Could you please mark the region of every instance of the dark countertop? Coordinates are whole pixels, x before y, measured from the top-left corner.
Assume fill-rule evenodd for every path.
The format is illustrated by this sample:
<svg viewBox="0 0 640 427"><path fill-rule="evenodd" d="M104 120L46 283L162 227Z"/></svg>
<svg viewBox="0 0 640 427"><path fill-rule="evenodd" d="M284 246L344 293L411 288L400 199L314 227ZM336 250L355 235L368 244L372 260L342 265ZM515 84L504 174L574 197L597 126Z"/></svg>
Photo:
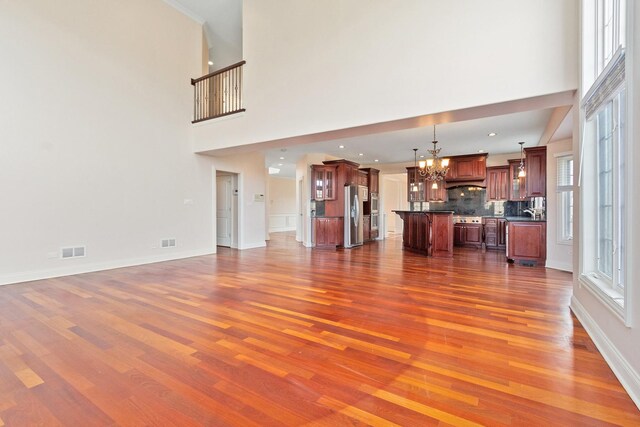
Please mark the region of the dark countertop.
<svg viewBox="0 0 640 427"><path fill-rule="evenodd" d="M433 210L412 211L410 210L392 210L392 212L399 213L416 213L414 214L422 213L427 214L425 213L442 214L452 214L455 212L453 211Z"/></svg>
<svg viewBox="0 0 640 427"><path fill-rule="evenodd" d="M321 216L311 216L311 218L344 218L343 214L342 216L327 216L323 215Z"/></svg>
<svg viewBox="0 0 640 427"><path fill-rule="evenodd" d="M546 222L546 219L535 219L531 217L530 217L508 216L510 217L505 217L506 220L510 222Z"/></svg>

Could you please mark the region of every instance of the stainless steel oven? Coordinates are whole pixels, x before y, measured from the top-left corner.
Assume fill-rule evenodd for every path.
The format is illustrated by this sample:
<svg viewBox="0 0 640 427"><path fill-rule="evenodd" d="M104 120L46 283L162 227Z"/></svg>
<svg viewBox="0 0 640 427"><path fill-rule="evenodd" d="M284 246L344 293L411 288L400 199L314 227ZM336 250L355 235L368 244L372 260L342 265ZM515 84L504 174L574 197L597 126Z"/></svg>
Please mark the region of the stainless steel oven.
<svg viewBox="0 0 640 427"><path fill-rule="evenodd" d="M376 193L370 193L371 213L371 214L378 213L379 211L379 203L378 194Z"/></svg>
<svg viewBox="0 0 640 427"><path fill-rule="evenodd" d="M372 211L371 216L371 230L374 231L378 230L379 226L379 213L373 213Z"/></svg>

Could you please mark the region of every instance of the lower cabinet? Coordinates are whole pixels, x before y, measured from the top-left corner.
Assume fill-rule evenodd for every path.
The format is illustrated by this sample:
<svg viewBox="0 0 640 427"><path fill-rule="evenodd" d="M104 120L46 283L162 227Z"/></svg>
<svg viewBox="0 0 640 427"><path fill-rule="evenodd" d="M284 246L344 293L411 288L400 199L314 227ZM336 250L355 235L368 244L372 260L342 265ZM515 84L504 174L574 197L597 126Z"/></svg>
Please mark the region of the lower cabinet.
<svg viewBox="0 0 640 427"><path fill-rule="evenodd" d="M498 219L497 237L498 247L499 249L503 249L503 251L506 247L506 233L507 223L506 219Z"/></svg>
<svg viewBox="0 0 640 427"><path fill-rule="evenodd" d="M329 217L327 218L321 217L313 219L313 231L315 246L318 247L335 247L343 245L344 235L344 221L342 217Z"/></svg>
<svg viewBox="0 0 640 427"><path fill-rule="evenodd" d="M465 246L479 248L482 246L483 236L483 224L468 224L470 223L463 224L459 223L454 225L454 246Z"/></svg>
<svg viewBox="0 0 640 427"><path fill-rule="evenodd" d="M366 242L371 240L371 222L370 215L363 215L363 241Z"/></svg>
<svg viewBox="0 0 640 427"><path fill-rule="evenodd" d="M506 246L506 220L502 218L483 218L484 228L484 241L486 249L491 249L504 250Z"/></svg>
<svg viewBox="0 0 640 427"><path fill-rule="evenodd" d="M516 221L507 223L508 230L507 255L507 259L518 261L523 264L532 264L544 266L546 259L546 222L524 221Z"/></svg>

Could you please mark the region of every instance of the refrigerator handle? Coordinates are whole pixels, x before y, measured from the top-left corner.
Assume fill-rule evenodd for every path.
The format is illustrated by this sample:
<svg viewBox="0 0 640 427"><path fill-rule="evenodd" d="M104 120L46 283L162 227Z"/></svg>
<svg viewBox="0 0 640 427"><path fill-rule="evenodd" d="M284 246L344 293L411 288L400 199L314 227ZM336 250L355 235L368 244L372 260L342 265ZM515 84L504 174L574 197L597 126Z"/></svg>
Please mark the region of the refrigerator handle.
<svg viewBox="0 0 640 427"><path fill-rule="evenodd" d="M355 211L353 219L354 223L354 224L357 228L359 219L360 214L359 201L357 193L354 197L354 209Z"/></svg>

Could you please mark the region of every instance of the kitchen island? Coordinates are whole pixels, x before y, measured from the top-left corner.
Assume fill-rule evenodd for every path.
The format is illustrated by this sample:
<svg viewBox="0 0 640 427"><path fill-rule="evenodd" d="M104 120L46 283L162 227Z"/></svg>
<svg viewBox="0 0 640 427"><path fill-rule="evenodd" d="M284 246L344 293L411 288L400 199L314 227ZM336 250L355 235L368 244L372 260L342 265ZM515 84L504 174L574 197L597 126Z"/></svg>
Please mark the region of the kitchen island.
<svg viewBox="0 0 640 427"><path fill-rule="evenodd" d="M393 210L400 216L404 223L403 232L403 248L415 252L434 257L453 257L453 211L437 211L433 210L421 211Z"/></svg>

